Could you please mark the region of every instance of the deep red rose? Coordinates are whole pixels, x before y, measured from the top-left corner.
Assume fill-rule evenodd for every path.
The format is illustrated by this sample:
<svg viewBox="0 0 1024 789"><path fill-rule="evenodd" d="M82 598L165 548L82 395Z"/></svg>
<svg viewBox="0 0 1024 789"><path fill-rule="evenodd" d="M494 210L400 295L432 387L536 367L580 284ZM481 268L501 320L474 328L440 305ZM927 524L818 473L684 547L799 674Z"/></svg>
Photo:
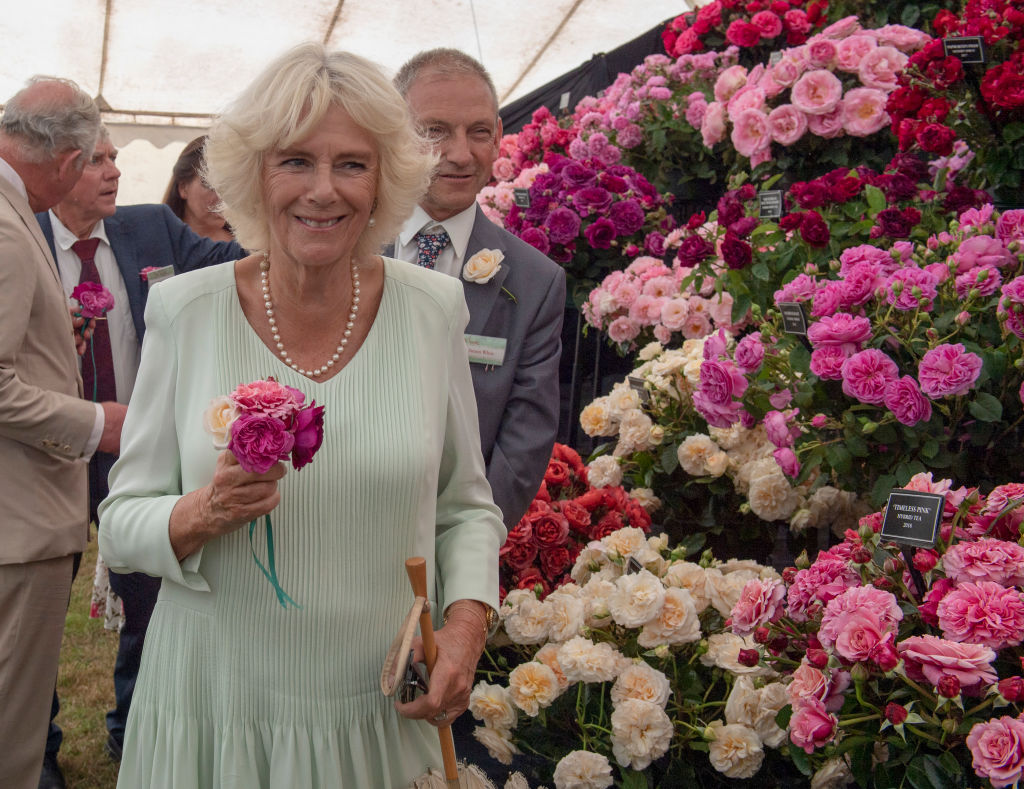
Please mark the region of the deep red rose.
<svg viewBox="0 0 1024 789"><path fill-rule="evenodd" d="M624 488L621 486L608 487L602 488L603 502L604 506L610 509L614 509L623 512L630 499Z"/></svg>
<svg viewBox="0 0 1024 789"><path fill-rule="evenodd" d="M894 169L901 174L906 176L916 184L928 180L928 173L927 164L921 160L918 156L908 153L900 153L895 156L887 169Z"/></svg>
<svg viewBox="0 0 1024 789"><path fill-rule="evenodd" d="M752 249L750 245L733 234L727 231L721 245L721 250L723 259L729 268L735 270L746 268L752 261Z"/></svg>
<svg viewBox="0 0 1024 789"><path fill-rule="evenodd" d="M550 587L537 568L532 567L525 570L516 580L516 588L537 591L540 586L539 595L541 599L545 598L550 591Z"/></svg>
<svg viewBox="0 0 1024 789"><path fill-rule="evenodd" d="M857 564L867 564L871 562L873 557L872 551L868 548L864 546L859 546L852 551L850 557L851 561Z"/></svg>
<svg viewBox="0 0 1024 789"><path fill-rule="evenodd" d="M817 648L809 648L806 653L807 659L809 664L817 668L822 669L828 664L829 658L828 654L823 649Z"/></svg>
<svg viewBox="0 0 1024 789"><path fill-rule="evenodd" d="M893 132L897 137L899 149L903 151L907 150L913 147L916 142L916 135L918 130L921 126L921 122L914 119L907 118L893 123Z"/></svg>
<svg viewBox="0 0 1024 789"><path fill-rule="evenodd" d="M726 39L731 43L737 46L749 48L758 44L761 38L761 31L757 26L740 19L736 19L729 26L726 31Z"/></svg>
<svg viewBox="0 0 1024 789"><path fill-rule="evenodd" d="M566 547L560 546L546 550L540 552L540 564L544 576L552 582L556 582L560 577L564 573L571 567L570 554Z"/></svg>
<svg viewBox="0 0 1024 789"><path fill-rule="evenodd" d="M889 640L876 645L871 650L869 656L883 672L887 672L891 671L897 667L900 661L900 657L893 645Z"/></svg>
<svg viewBox="0 0 1024 789"><path fill-rule="evenodd" d="M572 471L577 474L583 471L584 465L578 452L569 446L555 442L552 452L552 457L567 464Z"/></svg>
<svg viewBox="0 0 1024 789"><path fill-rule="evenodd" d="M800 234L802 239L812 247L821 248L827 246L830 238L830 232L827 224L817 212L812 210L806 213L800 227Z"/></svg>
<svg viewBox="0 0 1024 789"><path fill-rule="evenodd" d="M525 517L531 521L538 516L550 512L551 508L548 501L535 499L529 505L524 517Z"/></svg>
<svg viewBox="0 0 1024 789"><path fill-rule="evenodd" d="M730 225L728 229L741 238L748 236L759 224L759 218L752 216L748 216L740 219Z"/></svg>
<svg viewBox="0 0 1024 789"><path fill-rule="evenodd" d="M895 726L901 724L908 718L908 711L903 705L893 702L889 702L885 708L885 719Z"/></svg>
<svg viewBox="0 0 1024 789"><path fill-rule="evenodd" d="M769 628L764 626L760 626L755 629L753 636L755 642L762 645L767 643L771 637Z"/></svg>
<svg viewBox="0 0 1024 789"><path fill-rule="evenodd" d="M705 224L706 220L706 214L703 210L699 212L691 215L686 225L686 229L691 230L695 230Z"/></svg>
<svg viewBox="0 0 1024 789"><path fill-rule="evenodd" d="M535 495L534 499L547 503L550 503L552 499L550 493L544 480L542 480L538 491Z"/></svg>
<svg viewBox="0 0 1024 789"><path fill-rule="evenodd" d="M809 209L817 208L828 202L830 191L828 185L817 180L809 182L794 184L790 191L791 195L802 208Z"/></svg>
<svg viewBox="0 0 1024 789"><path fill-rule="evenodd" d="M787 231L795 230L799 228L803 220L804 216L803 212L794 212L783 216L779 221L779 225L782 230Z"/></svg>
<svg viewBox="0 0 1024 789"><path fill-rule="evenodd" d="M933 21L932 26L939 38L944 38L955 34L960 24L960 20L958 16L949 10L943 9L938 12Z"/></svg>
<svg viewBox="0 0 1024 789"><path fill-rule="evenodd" d="M588 511L592 512L597 508L602 505L603 499L603 494L602 489L589 489L574 500Z"/></svg>
<svg viewBox="0 0 1024 789"><path fill-rule="evenodd" d="M944 674L940 679L937 685L938 694L946 698L955 698L960 695L961 685L960 680L954 675Z"/></svg>
<svg viewBox="0 0 1024 789"><path fill-rule="evenodd" d="M887 175L882 177L884 180L877 184L884 191L889 202L897 202L909 199L917 195L917 187L915 182L905 175L898 173Z"/></svg>
<svg viewBox="0 0 1024 789"><path fill-rule="evenodd" d="M613 511L604 515L592 529L590 535L591 539L596 540L601 539L606 536L621 528L625 525L619 512Z"/></svg>
<svg viewBox="0 0 1024 789"><path fill-rule="evenodd" d="M844 177L831 184L829 188L829 200L838 203L844 203L858 196L863 186L861 179L856 177Z"/></svg>
<svg viewBox="0 0 1024 789"><path fill-rule="evenodd" d="M568 464L562 461L552 458L549 462L544 478L544 482L547 486L557 489L564 487L571 482L570 470Z"/></svg>
<svg viewBox="0 0 1024 789"><path fill-rule="evenodd" d="M531 566L537 557L538 550L536 546L532 544L528 544L512 543L507 541L499 551L499 559L507 565L515 570L520 571Z"/></svg>
<svg viewBox="0 0 1024 789"><path fill-rule="evenodd" d="M925 69L926 76L940 89L945 89L962 79L964 72L960 59L953 56L931 61Z"/></svg>
<svg viewBox="0 0 1024 789"><path fill-rule="evenodd" d="M719 200L717 205L719 226L728 226L742 218L745 212L743 206L733 195L729 194Z"/></svg>
<svg viewBox="0 0 1024 789"><path fill-rule="evenodd" d="M1004 679L1000 681L997 686L1000 694L1003 698L1012 703L1024 700L1024 679L1019 676Z"/></svg>
<svg viewBox="0 0 1024 789"><path fill-rule="evenodd" d="M921 105L917 115L919 120L931 121L941 123L945 120L949 113L951 108L949 102L943 98L938 97L928 99Z"/></svg>
<svg viewBox="0 0 1024 789"><path fill-rule="evenodd" d="M309 463L322 444L324 435L324 406L317 406L314 399L309 407L301 409L294 416L293 428L295 440L292 452L291 460L293 467L297 470Z"/></svg>
<svg viewBox="0 0 1024 789"><path fill-rule="evenodd" d="M559 502L558 506L561 513L566 519L572 531L584 535L588 533L591 522L591 513L584 507L575 500L568 500Z"/></svg>
<svg viewBox="0 0 1024 789"><path fill-rule="evenodd" d="M876 220L882 234L894 239L908 238L912 225L901 210L894 208L886 208L877 215Z"/></svg>
<svg viewBox="0 0 1024 789"><path fill-rule="evenodd" d="M937 123L926 123L916 134L917 141L923 150L941 156L949 156L953 150L953 144L956 139L956 134L952 129Z"/></svg>
<svg viewBox="0 0 1024 789"><path fill-rule="evenodd" d="M614 223L609 218L601 217L587 227L584 231L584 235L588 243L595 249L609 249L617 234Z"/></svg>
<svg viewBox="0 0 1024 789"><path fill-rule="evenodd" d="M742 649L738 651L737 662L744 666L749 667L757 666L760 661L760 653L755 649Z"/></svg>
<svg viewBox="0 0 1024 789"><path fill-rule="evenodd" d="M921 572L928 572L934 568L938 561L938 552L928 549L920 549L915 552L913 559L913 564L916 569Z"/></svg>
<svg viewBox="0 0 1024 789"><path fill-rule="evenodd" d="M914 115L921 106L926 96L920 89L908 87L898 87L889 95L886 106L887 112L895 118L902 118Z"/></svg>
<svg viewBox="0 0 1024 789"><path fill-rule="evenodd" d="M694 267L709 257L714 251L713 245L698 235L693 235L682 239L676 256L682 266L690 268Z"/></svg>
<svg viewBox="0 0 1024 789"><path fill-rule="evenodd" d="M646 533L650 531L651 518L646 509L635 500L631 499L627 504L625 509L625 513L631 527L640 529Z"/></svg>
<svg viewBox="0 0 1024 789"><path fill-rule="evenodd" d="M558 512L552 512L533 520L533 542L541 549L548 549L566 544L568 538L569 530L569 523L563 514Z"/></svg>
<svg viewBox="0 0 1024 789"><path fill-rule="evenodd" d="M525 545L533 543L532 536L533 528L532 523L526 515L507 533L506 543L521 544Z"/></svg>

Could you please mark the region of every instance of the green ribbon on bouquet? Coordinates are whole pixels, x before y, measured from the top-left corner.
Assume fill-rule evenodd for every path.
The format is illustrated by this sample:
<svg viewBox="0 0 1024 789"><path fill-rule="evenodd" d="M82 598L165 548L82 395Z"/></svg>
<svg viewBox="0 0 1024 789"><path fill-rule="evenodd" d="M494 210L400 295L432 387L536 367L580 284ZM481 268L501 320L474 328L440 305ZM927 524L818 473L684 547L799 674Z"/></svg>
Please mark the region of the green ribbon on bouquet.
<svg viewBox="0 0 1024 789"><path fill-rule="evenodd" d="M262 563L257 555L253 542L253 538L258 518L251 521L249 525L249 538L251 551L255 562L274 589L278 601L283 608L287 609L289 603L297 609L302 609L281 587L278 580L275 564L275 557L272 525L269 513L264 516L266 532L267 551L269 568Z"/></svg>

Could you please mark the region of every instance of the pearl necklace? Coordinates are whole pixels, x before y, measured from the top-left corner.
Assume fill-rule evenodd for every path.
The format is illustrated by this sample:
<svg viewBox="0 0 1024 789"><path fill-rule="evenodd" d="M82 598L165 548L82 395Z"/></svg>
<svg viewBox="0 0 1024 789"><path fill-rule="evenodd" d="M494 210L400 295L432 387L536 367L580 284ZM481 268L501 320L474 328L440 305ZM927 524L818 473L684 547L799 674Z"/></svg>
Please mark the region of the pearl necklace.
<svg viewBox="0 0 1024 789"><path fill-rule="evenodd" d="M318 377L329 370L339 360L345 349L352 332L359 309L360 297L360 281L357 267L353 260L350 264L352 283L352 303L343 337L331 357L322 366L307 370L299 367L291 358L283 345L277 325L271 296L268 273L270 265L269 254L265 252L260 265L260 279L266 313L277 350L285 363L301 375L309 377Z"/></svg>

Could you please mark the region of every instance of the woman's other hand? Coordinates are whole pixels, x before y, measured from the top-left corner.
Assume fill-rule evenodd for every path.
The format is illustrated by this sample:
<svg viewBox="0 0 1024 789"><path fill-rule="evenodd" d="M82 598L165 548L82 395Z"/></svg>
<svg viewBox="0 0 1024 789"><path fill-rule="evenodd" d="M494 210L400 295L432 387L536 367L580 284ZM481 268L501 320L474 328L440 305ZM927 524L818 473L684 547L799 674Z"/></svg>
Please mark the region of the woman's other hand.
<svg viewBox="0 0 1024 789"><path fill-rule="evenodd" d="M224 451L219 455L213 479L208 485L182 497L172 511L169 524L170 541L176 556L180 561L210 540L228 533L272 511L281 502L277 482L285 475L285 464L278 462L262 475L244 471L231 451Z"/></svg>
<svg viewBox="0 0 1024 789"><path fill-rule="evenodd" d="M468 708L470 694L472 690L475 670L486 643L486 615L484 605L474 600L459 600L449 606L447 623L435 633L437 660L433 672L429 678L429 692L407 704L396 703L396 710L406 718L423 719L437 726L449 725ZM415 662L424 662L424 657L421 638L416 638L413 643Z"/></svg>

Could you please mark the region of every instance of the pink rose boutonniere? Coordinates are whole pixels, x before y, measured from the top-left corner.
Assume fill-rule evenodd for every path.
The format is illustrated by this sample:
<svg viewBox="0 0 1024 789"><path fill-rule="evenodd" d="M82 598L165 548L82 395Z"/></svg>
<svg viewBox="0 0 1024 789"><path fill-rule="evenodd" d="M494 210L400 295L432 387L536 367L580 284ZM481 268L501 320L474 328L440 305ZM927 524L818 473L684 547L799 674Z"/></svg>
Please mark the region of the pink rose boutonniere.
<svg viewBox="0 0 1024 789"><path fill-rule="evenodd" d="M105 320L106 313L115 306L115 299L108 289L98 282L85 281L79 284L72 291L71 298L78 302L79 308L75 315L86 319L81 328L82 337L84 337L89 320ZM95 367L95 351L91 337L88 342L94 369ZM97 382L94 377L94 390L92 396L94 402L97 397Z"/></svg>
<svg viewBox="0 0 1024 789"><path fill-rule="evenodd" d="M213 438L214 448L231 450L243 469L251 473L263 474L279 461L289 461L297 471L310 462L323 443L324 408L313 401L306 405L304 393L270 378L239 385L230 395L213 398L203 417L204 428ZM260 561L252 544L257 520L249 523L249 539L255 562L273 587L281 605L286 608L288 603L300 608L281 588L276 572L271 518L267 513L265 520L267 547L267 567Z"/></svg>
<svg viewBox="0 0 1024 789"><path fill-rule="evenodd" d="M152 266L147 266L140 270L139 274L141 279L144 283L148 283L148 278L150 273L159 270L158 267Z"/></svg>

